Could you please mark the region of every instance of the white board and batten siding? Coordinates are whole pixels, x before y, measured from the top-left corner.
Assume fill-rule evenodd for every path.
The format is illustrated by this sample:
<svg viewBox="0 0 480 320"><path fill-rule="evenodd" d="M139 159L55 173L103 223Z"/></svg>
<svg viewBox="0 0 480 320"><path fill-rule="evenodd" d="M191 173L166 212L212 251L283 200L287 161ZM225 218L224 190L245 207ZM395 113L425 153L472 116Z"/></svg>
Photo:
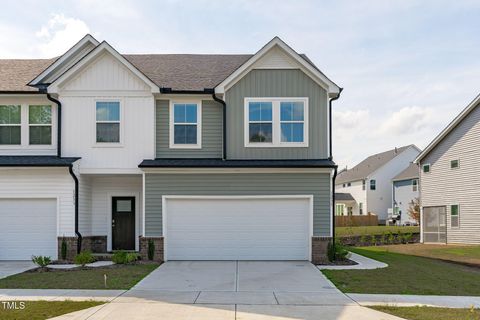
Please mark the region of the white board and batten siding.
<svg viewBox="0 0 480 320"><path fill-rule="evenodd" d="M421 165L430 163L430 173L425 173L421 169L420 178L420 194L422 207L437 206L446 206L447 212L447 243L465 243L480 244L480 172L479 168L480 158L480 109L478 106L440 142L436 146L432 151L421 160ZM460 212L459 219L459 227L451 227L450 205L458 204ZM459 160L459 168L453 169L449 166L451 160Z"/></svg>
<svg viewBox="0 0 480 320"><path fill-rule="evenodd" d="M149 86L108 53L104 53L73 77L69 79L59 87L59 97L63 107L63 123L70 124L63 127L62 152L64 156L73 156L82 155L80 173L141 173L137 165L144 159L151 159L155 157L155 104L154 97ZM106 144L96 143L96 101L120 101L120 144Z"/></svg>
<svg viewBox="0 0 480 320"><path fill-rule="evenodd" d="M313 204L313 196L164 196L163 225L165 260L310 260L311 248Z"/></svg>

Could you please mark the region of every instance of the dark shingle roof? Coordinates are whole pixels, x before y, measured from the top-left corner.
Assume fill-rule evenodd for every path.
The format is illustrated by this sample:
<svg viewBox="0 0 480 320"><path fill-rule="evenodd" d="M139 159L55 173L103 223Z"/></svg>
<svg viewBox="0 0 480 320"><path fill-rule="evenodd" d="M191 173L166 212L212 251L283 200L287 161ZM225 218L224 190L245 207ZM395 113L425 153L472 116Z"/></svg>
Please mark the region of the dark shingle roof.
<svg viewBox="0 0 480 320"><path fill-rule="evenodd" d="M251 57L253 55L226 55L214 54L210 55L206 54L138 54L134 55L126 54L123 56L161 88L171 88L175 90L202 90L206 88L213 88L220 83Z"/></svg>
<svg viewBox="0 0 480 320"><path fill-rule="evenodd" d="M336 183L342 183L356 181L367 178L369 175L382 166L413 145L406 146L390 150L370 156L365 159L357 165L351 169L343 171L337 176Z"/></svg>
<svg viewBox="0 0 480 320"><path fill-rule="evenodd" d="M37 166L42 167L65 167L69 166L81 158L76 157L69 157L45 156L0 156L0 166L7 167L13 166L20 167L33 167Z"/></svg>
<svg viewBox="0 0 480 320"><path fill-rule="evenodd" d="M412 179L419 178L419 169L418 165L414 164L415 163L410 163L410 164L406 169L401 172L391 180L395 181L406 180Z"/></svg>
<svg viewBox="0 0 480 320"><path fill-rule="evenodd" d="M335 193L335 200L344 201L353 201L355 200L351 194L349 193Z"/></svg>
<svg viewBox="0 0 480 320"><path fill-rule="evenodd" d="M242 168L246 167L257 168L261 167L270 168L274 167L277 168L298 168L305 167L332 168L336 166L333 161L320 159L321 160L233 160L211 159L156 159L154 160L143 160L143 162L138 166L142 168L157 167L161 167L165 168L172 167L195 168L204 167L219 167Z"/></svg>
<svg viewBox="0 0 480 320"><path fill-rule="evenodd" d="M37 89L26 85L51 64L56 58L53 59L0 59L0 91L17 91L34 92L39 90Z"/></svg>

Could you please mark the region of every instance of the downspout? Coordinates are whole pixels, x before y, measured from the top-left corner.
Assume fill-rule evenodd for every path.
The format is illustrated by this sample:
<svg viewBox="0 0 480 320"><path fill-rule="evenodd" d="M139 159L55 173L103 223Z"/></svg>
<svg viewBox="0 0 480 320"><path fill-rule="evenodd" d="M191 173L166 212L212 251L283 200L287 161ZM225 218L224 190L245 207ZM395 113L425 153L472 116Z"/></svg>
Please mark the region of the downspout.
<svg viewBox="0 0 480 320"><path fill-rule="evenodd" d="M332 242L335 247L335 224L336 226L335 219L336 217L335 212L336 208L335 201L335 185L337 174L337 166L335 166L334 171L334 173L332 177ZM333 161L332 142L333 141L332 136L332 102L340 98L339 97L343 90L343 88L339 88L339 92L337 96L329 100L329 158L327 158L331 161Z"/></svg>
<svg viewBox="0 0 480 320"><path fill-rule="evenodd" d="M223 148L222 159L225 160L227 159L227 152L226 133L226 129L227 131L226 124L226 102L215 95L215 93L212 93L212 97L214 100L215 101L221 103L223 107Z"/></svg>
<svg viewBox="0 0 480 320"><path fill-rule="evenodd" d="M75 199L74 201L75 203L75 233L78 238L77 245L77 254L81 252L82 244L82 236L79 231L79 223L78 206L79 202L78 197L79 190L78 183L79 185L78 179L73 170L73 166L71 163L69 166L69 172L74 181L75 185L74 195Z"/></svg>
<svg viewBox="0 0 480 320"><path fill-rule="evenodd" d="M61 157L61 138L62 116L62 106L60 101L54 98L47 91L47 99L53 102L57 105L57 157Z"/></svg>

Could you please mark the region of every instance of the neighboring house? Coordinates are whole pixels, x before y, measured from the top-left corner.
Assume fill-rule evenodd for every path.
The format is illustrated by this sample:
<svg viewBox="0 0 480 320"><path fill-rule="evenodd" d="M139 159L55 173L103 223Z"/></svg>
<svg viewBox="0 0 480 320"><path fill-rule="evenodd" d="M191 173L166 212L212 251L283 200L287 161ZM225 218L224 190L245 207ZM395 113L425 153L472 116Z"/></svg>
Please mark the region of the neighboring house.
<svg viewBox="0 0 480 320"><path fill-rule="evenodd" d="M419 197L419 169L417 165L412 162L407 168L392 179L392 195L393 199L392 206L392 216L387 219L392 222L390 223L401 225L414 225L419 223L409 216L408 210L412 202L415 202Z"/></svg>
<svg viewBox="0 0 480 320"><path fill-rule="evenodd" d="M344 170L337 175L335 190L339 193L348 193L355 199L355 203L335 199L336 205L345 205L344 213L355 215L362 215L370 213L378 215L379 223L385 224L388 214L388 208L390 208L392 203L392 178L408 167L409 163L419 154L420 150L414 145L409 145L380 153L370 156L351 169Z"/></svg>
<svg viewBox="0 0 480 320"><path fill-rule="evenodd" d="M331 157L331 101L339 97L341 89L329 79L304 55L300 55L278 38L273 39L253 55L120 54L106 42L99 42L89 34L58 59L0 60L0 260L29 260L32 254L59 257L60 243L67 242L69 258L81 249L102 253L118 249L139 251L145 259L150 243L155 245L156 260L310 260L317 262L326 259L326 247L332 236L332 180L336 166Z"/></svg>
<svg viewBox="0 0 480 320"><path fill-rule="evenodd" d="M439 134L415 160L420 166L421 223L421 242L457 243L480 244L480 185L479 181L480 147L480 94Z"/></svg>

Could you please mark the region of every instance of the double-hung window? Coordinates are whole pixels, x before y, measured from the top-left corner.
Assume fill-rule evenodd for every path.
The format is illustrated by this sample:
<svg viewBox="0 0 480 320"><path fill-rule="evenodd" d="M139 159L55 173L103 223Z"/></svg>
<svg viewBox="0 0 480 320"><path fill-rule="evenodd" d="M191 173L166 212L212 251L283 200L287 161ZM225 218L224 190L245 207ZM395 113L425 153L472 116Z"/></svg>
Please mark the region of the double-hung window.
<svg viewBox="0 0 480 320"><path fill-rule="evenodd" d="M459 227L459 205L457 204L450 206L451 226L452 227Z"/></svg>
<svg viewBox="0 0 480 320"><path fill-rule="evenodd" d="M173 102L170 107L170 148L201 148L201 107L200 103L191 103L193 102L181 103Z"/></svg>
<svg viewBox="0 0 480 320"><path fill-rule="evenodd" d="M371 179L370 182L370 190L376 190L376 181L375 179Z"/></svg>
<svg viewBox="0 0 480 320"><path fill-rule="evenodd" d="M412 182L412 191L414 192L418 191L418 179L413 179Z"/></svg>
<svg viewBox="0 0 480 320"><path fill-rule="evenodd" d="M52 145L52 107L48 105L30 105L28 113L29 131L29 145Z"/></svg>
<svg viewBox="0 0 480 320"><path fill-rule="evenodd" d="M21 145L21 105L0 105L0 145Z"/></svg>
<svg viewBox="0 0 480 320"><path fill-rule="evenodd" d="M96 143L120 143L120 102L116 101L97 101L96 104Z"/></svg>
<svg viewBox="0 0 480 320"><path fill-rule="evenodd" d="M308 98L245 98L245 128L245 147L308 147Z"/></svg>

